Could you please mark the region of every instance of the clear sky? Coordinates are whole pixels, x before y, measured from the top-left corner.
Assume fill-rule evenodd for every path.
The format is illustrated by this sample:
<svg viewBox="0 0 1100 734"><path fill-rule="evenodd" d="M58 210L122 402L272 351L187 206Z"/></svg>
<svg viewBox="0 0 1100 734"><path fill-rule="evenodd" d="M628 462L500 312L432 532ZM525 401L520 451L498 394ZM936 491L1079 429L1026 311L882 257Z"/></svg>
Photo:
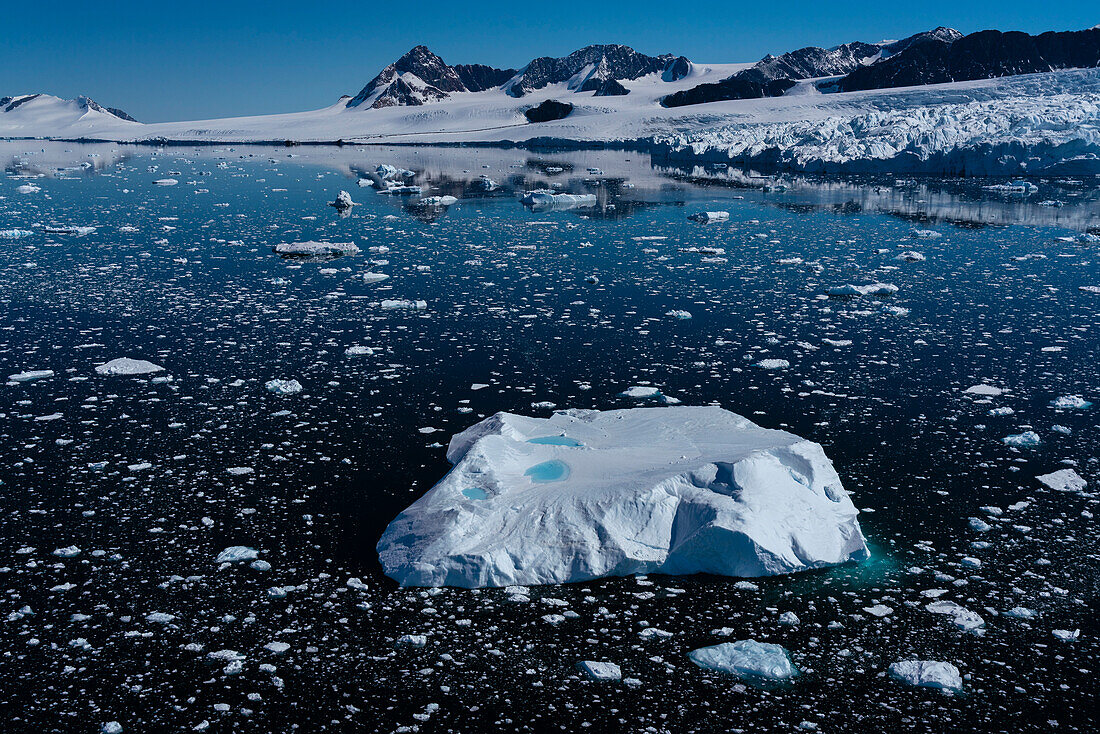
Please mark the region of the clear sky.
<svg viewBox="0 0 1100 734"><path fill-rule="evenodd" d="M873 41L898 38L943 24L967 33L989 28L1032 32L1084 29L1100 23L1100 8L1094 0L1012 0L895 2L887 0L765 2L610 0L604 2L398 1L294 1L53 0L36 2L0 0L0 96L39 92L70 98L82 93L148 122L307 110L333 104L341 94L354 94L384 66L421 42L451 63L484 63L500 67L519 67L535 56L560 56L591 43L623 43L650 54L672 52L703 62L742 62L808 45L830 46L853 40Z"/></svg>

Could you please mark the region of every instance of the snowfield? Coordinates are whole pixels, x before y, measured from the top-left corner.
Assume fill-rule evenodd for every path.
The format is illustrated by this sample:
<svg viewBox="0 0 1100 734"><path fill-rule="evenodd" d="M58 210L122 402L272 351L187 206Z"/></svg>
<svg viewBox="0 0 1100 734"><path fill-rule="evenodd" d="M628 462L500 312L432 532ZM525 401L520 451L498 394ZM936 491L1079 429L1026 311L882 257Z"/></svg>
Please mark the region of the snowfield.
<svg viewBox="0 0 1100 734"><path fill-rule="evenodd" d="M822 95L812 80L803 80L782 97L726 101L668 109L659 104L665 95L726 78L748 64L693 65L687 77L673 82L662 81L659 73L623 83L631 94L603 98L569 90L567 84L553 84L516 99L499 90L453 93L449 98L421 105L366 109L346 106L347 96L326 108L310 112L201 121L146 124L131 122L44 94L0 115L0 137L22 138L89 139L124 142L188 141L195 142L325 142L446 144L475 142L487 144L533 143L643 145L674 161L711 161L816 172L891 172L1010 175L1030 173L1100 174L1100 69L1070 70L978 81ZM577 107L566 119L532 125L522 113L547 99L566 98Z"/></svg>
<svg viewBox="0 0 1100 734"><path fill-rule="evenodd" d="M718 407L684 407L562 411L545 420L501 412L452 437L447 454L455 468L389 525L377 545L384 572L404 586L454 586L466 588L565 583L643 573L689 574L702 572L749 577L783 574L866 559L869 554L851 501L821 446L783 431L766 429Z"/></svg>

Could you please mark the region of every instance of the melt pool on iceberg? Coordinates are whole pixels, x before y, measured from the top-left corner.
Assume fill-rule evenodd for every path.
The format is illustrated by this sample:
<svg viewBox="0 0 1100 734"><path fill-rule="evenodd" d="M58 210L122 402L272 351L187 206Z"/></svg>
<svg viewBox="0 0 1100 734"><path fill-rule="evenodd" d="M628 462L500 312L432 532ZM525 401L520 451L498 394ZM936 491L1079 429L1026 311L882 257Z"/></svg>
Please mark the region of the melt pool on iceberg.
<svg viewBox="0 0 1100 734"><path fill-rule="evenodd" d="M384 572L404 586L493 587L577 582L603 577L650 573L679 574L707 573L743 577L775 575L868 559L869 553L857 519L858 512L820 445L785 431L766 429L737 414L715 407L676 406L605 411L566 410L544 419L499 412L452 437L446 454L454 469L390 523L376 546ZM546 435L562 439L547 443Z"/></svg>

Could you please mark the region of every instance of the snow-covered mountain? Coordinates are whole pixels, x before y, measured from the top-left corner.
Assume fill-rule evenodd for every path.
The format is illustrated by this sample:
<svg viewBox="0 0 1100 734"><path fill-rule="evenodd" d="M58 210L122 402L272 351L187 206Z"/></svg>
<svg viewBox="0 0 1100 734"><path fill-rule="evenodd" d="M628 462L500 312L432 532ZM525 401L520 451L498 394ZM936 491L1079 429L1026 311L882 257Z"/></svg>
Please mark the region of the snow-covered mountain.
<svg viewBox="0 0 1100 734"><path fill-rule="evenodd" d="M425 46L419 45L386 67L355 96L346 103L348 108L373 109L394 106L417 106L450 98L454 93L486 91L497 87L516 99L550 85L564 83L571 92L593 92L598 96L616 96L628 94L629 90L620 82L660 73L663 81L669 82L684 78L691 70L690 60L668 54L656 57L643 54L623 45L594 45L583 48L564 57L538 57L520 69L501 69L479 64L449 65Z"/></svg>
<svg viewBox="0 0 1100 734"><path fill-rule="evenodd" d="M424 46L419 44L392 64L388 65L353 98L346 103L349 108L380 108L392 106L419 106L428 102L441 100L456 92L478 92L502 85L515 75L515 69L502 70L478 64L450 66Z"/></svg>
<svg viewBox="0 0 1100 734"><path fill-rule="evenodd" d="M0 137L182 142L504 144L539 142L642 147L680 161L691 159L794 170L1012 174L1065 171L1100 174L1100 68L1064 69L1060 67L1095 67L1100 53L1100 29L1066 34L973 34L960 39L957 32L942 27L901 41L801 50L749 64L706 64L672 56L646 56L623 46L592 46L561 58L537 59L517 71L476 65L451 66L421 46L386 68L355 97L343 97L327 108L301 113L141 125L83 98L68 101L42 94L8 98L0 108ZM865 75L876 75L863 88L845 92Z"/></svg>
<svg viewBox="0 0 1100 734"><path fill-rule="evenodd" d="M700 86L665 97L663 103L667 108L725 100L780 96L793 87L800 80L845 75L898 53L914 45L928 41L937 41L949 44L963 35L959 31L944 27L939 27L930 31L919 33L899 41L888 41L874 44L855 41L831 48L807 47L775 56L769 55L751 67L719 82Z"/></svg>
<svg viewBox="0 0 1100 734"><path fill-rule="evenodd" d="M1081 31L1049 32L1034 36L1019 32L982 31L959 38L936 36L920 38L897 54L869 66L854 69L837 83L841 92L972 80L1050 71L1058 69L1094 67L1100 65L1100 27Z"/></svg>

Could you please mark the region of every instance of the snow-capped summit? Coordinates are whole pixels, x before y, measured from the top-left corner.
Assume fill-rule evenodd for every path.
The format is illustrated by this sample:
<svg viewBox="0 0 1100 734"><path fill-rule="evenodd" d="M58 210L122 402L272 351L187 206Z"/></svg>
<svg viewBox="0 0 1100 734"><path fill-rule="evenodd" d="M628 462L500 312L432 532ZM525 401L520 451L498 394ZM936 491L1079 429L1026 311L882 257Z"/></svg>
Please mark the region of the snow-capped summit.
<svg viewBox="0 0 1100 734"><path fill-rule="evenodd" d="M135 119L121 110L102 106L85 95L69 100L46 94L31 94L0 97L0 119L6 135L13 137L25 136L30 137L40 135L43 128L68 127L76 131L95 128L106 122L138 124Z"/></svg>
<svg viewBox="0 0 1100 734"><path fill-rule="evenodd" d="M516 74L514 69L502 70L478 64L450 66L425 46L419 44L392 64L388 65L355 96L346 103L346 107L377 108L396 106L413 106L447 98L451 93L468 91L477 92L499 86Z"/></svg>
<svg viewBox="0 0 1100 734"><path fill-rule="evenodd" d="M686 57L667 54L655 57L640 53L625 45L607 44L587 46L561 58L541 57L534 59L503 87L512 97L521 97L530 92L555 83L566 83L571 91L597 91L608 86L609 82L638 79L651 74L661 73L663 81L674 81L684 77L690 69L690 63ZM620 83L616 89L626 90Z"/></svg>

